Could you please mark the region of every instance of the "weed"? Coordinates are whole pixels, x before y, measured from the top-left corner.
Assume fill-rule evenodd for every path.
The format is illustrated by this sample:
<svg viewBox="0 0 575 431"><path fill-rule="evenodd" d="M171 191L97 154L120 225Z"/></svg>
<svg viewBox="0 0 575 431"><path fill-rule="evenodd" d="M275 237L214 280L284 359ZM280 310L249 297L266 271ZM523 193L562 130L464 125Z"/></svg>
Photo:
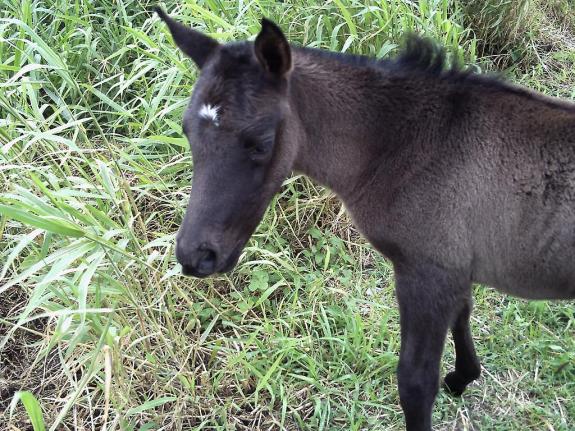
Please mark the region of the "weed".
<svg viewBox="0 0 575 431"><path fill-rule="evenodd" d="M3 0L0 16L0 353L0 423L27 428L28 415L18 402L10 415L8 404L26 391L35 395L33 421L42 418L48 429L231 429L387 430L403 428L394 379L399 340L391 267L355 231L337 199L327 191L296 175L286 181L232 275L201 281L181 277L173 255L174 236L185 208L193 166L179 121L197 75L190 61L182 58L146 0L65 1L61 0ZM566 429L575 419L575 342L572 304L525 303L479 288L473 329L485 368L484 376L461 401L440 394L435 412L439 429ZM487 64L493 59L478 58L478 42L461 7L448 0L328 1L291 2L206 0L164 3L165 8L181 20L223 41L255 36L263 14L279 22L291 40L303 45L383 57L395 53L404 32L415 31L434 37L466 61ZM544 62L517 78L543 90L572 96L572 73L557 81L560 71L548 72ZM514 15L504 15L514 30L507 35L522 36ZM523 39L510 39L506 42L512 51ZM454 360L449 347L445 362Z"/></svg>

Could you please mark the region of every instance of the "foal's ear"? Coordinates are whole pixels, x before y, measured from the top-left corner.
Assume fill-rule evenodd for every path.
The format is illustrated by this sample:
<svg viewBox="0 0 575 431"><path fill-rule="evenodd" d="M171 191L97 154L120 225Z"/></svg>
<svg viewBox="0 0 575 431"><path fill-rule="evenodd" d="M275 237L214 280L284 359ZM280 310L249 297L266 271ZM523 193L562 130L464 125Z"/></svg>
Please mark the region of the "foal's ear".
<svg viewBox="0 0 575 431"><path fill-rule="evenodd" d="M284 77L292 68L291 50L287 40L279 27L270 20L262 18L262 28L255 40L254 47L255 53L257 58L264 69L276 77Z"/></svg>
<svg viewBox="0 0 575 431"><path fill-rule="evenodd" d="M209 56L217 49L219 45L217 41L205 35L182 24L172 18L159 7L154 7L156 12L167 25L177 46L188 56L194 61L199 68L202 68Z"/></svg>

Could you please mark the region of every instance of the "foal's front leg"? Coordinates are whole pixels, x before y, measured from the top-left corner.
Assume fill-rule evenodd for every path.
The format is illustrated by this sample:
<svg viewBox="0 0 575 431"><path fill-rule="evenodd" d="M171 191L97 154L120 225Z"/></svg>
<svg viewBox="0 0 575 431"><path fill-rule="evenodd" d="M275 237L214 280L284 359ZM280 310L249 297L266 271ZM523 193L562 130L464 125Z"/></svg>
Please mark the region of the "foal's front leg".
<svg viewBox="0 0 575 431"><path fill-rule="evenodd" d="M457 280L457 276L430 264L411 268L396 268L396 292L399 304L401 329L401 346L398 370L398 379L400 402L405 415L407 431L432 431L432 410L435 398L439 388L439 368L447 331L454 321L456 313L465 297L465 288Z"/></svg>

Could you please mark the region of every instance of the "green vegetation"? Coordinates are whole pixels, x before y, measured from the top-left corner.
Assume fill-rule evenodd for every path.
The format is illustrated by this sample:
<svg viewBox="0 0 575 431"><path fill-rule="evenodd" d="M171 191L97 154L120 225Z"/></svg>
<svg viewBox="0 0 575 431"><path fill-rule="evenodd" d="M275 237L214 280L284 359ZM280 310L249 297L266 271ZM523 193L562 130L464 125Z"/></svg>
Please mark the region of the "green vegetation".
<svg viewBox="0 0 575 431"><path fill-rule="evenodd" d="M573 51L575 47L573 43L573 35L575 31L575 15L573 7L567 0L469 0L461 2L463 11L465 25L470 27L478 40L478 54L482 57L487 58L500 68L505 67L516 69L523 73L539 64L545 64L548 60L549 55L564 50Z"/></svg>
<svg viewBox="0 0 575 431"><path fill-rule="evenodd" d="M403 424L395 380L399 335L391 266L355 232L339 201L326 190L300 177L291 178L274 201L232 275L201 281L180 277L173 255L173 241L189 195L192 163L179 121L198 72L174 47L164 25L150 12L151 0L0 0L0 429L45 429L328 430L402 430ZM432 36L468 62L490 69L509 65L511 78L549 94L575 98L575 11L572 2L411 0L364 1L352 0L263 1L191 0L164 2L165 8L183 21L223 41L255 36L262 14L279 22L291 40L304 45L381 56L393 55L404 31L416 31ZM485 373L460 400L440 392L435 411L437 430L569 430L575 422L575 316L572 303L524 302L478 287L472 326ZM443 369L453 366L453 350L447 347Z"/></svg>

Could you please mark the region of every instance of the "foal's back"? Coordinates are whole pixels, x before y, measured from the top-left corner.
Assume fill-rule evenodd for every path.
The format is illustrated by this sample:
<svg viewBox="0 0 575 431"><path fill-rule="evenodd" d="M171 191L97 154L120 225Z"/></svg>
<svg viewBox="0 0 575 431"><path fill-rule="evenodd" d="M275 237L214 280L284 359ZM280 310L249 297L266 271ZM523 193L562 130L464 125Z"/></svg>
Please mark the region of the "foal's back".
<svg viewBox="0 0 575 431"><path fill-rule="evenodd" d="M474 274L478 281L485 282L515 295L531 298L575 298L575 105L555 100L520 89L502 87L497 91L484 93L479 108L489 120L491 127L482 131L488 137L484 141L489 151L478 151L477 159L482 160L487 178L482 190L482 198L477 206L477 222L481 227L474 236L478 259Z"/></svg>

